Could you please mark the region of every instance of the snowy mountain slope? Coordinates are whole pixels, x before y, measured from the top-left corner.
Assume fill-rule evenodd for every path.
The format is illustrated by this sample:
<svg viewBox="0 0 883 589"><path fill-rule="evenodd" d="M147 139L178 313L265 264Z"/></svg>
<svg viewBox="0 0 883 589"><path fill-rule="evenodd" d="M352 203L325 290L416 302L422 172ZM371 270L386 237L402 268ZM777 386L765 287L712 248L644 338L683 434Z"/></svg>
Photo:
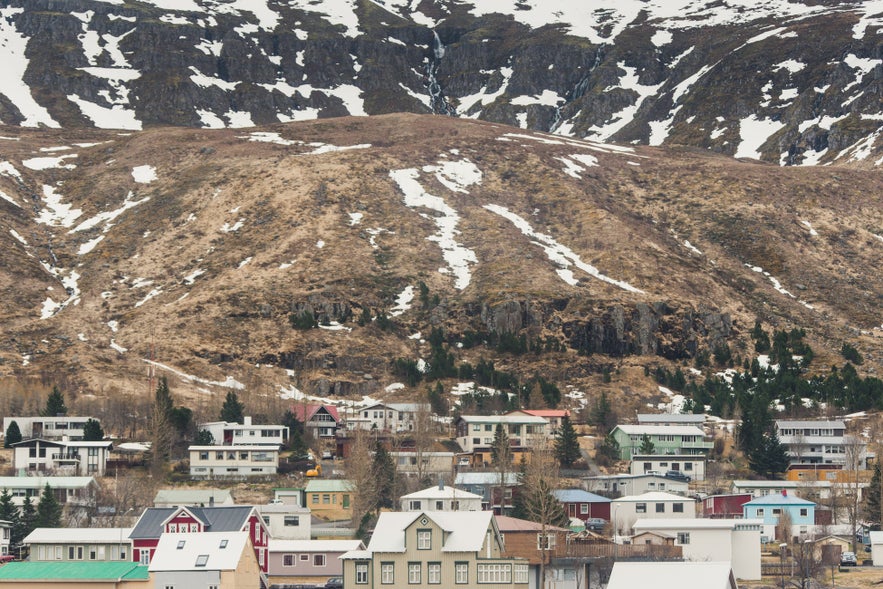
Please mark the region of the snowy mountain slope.
<svg viewBox="0 0 883 589"><path fill-rule="evenodd" d="M574 137L655 145L691 145L739 157L758 158L784 165L835 163L869 167L883 164L881 87L883 67L879 38L883 17L881 0L824 1L748 0L615 0L553 2L504 0L246 0L128 1L70 0L61 6L50 0L15 0L0 10L0 53L8 70L0 82L0 121L7 125L134 130L161 125L213 128L242 127L297 120L406 111L454 114Z"/></svg>
<svg viewBox="0 0 883 589"><path fill-rule="evenodd" d="M874 271L883 243L880 174L842 167L788 168L738 161L700 151L618 146L449 117L390 115L281 124L253 129L160 129L137 132L8 128L0 140L0 244L0 311L6 336L0 346L2 377L62 376L88 390L144 391L145 362L156 363L189 394L217 393L236 386L352 399L380 392L399 381L391 360L431 361L428 333L442 327L457 363L493 359L498 367L527 378L535 374L579 388L603 386L603 371L685 362L724 343L741 355L756 317L773 327L804 326L822 365L831 366L843 341L851 341L867 359L862 370L877 370L881 357L880 274ZM474 341L506 333L556 344L554 352L517 356ZM319 329L295 329L290 322L310 311L320 322Z"/></svg>

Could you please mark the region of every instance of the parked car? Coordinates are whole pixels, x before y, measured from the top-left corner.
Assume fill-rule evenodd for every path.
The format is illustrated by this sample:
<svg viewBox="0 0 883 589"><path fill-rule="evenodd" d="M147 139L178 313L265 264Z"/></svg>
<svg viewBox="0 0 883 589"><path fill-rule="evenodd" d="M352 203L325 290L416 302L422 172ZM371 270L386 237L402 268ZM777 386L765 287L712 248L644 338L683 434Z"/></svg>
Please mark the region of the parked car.
<svg viewBox="0 0 883 589"><path fill-rule="evenodd" d="M328 579L328 580L324 586L325 589L343 589L343 581L342 577L333 577Z"/></svg>
<svg viewBox="0 0 883 589"><path fill-rule="evenodd" d="M664 477L674 480L684 482L690 482L692 477L686 476L683 472L674 470L670 470L665 473Z"/></svg>
<svg viewBox="0 0 883 589"><path fill-rule="evenodd" d="M594 531L602 531L607 524L607 520L600 518L590 518L585 521L585 526L587 530Z"/></svg>
<svg viewBox="0 0 883 589"><path fill-rule="evenodd" d="M857 558L855 552L844 552L841 554L841 558L840 565L843 566L857 566Z"/></svg>

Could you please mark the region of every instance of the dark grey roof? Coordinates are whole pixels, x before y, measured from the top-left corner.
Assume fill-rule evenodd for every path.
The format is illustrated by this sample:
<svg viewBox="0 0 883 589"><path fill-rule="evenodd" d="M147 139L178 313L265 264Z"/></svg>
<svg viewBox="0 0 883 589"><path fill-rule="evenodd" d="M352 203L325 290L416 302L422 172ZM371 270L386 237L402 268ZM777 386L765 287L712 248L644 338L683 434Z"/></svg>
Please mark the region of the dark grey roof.
<svg viewBox="0 0 883 589"><path fill-rule="evenodd" d="M237 506L197 507L185 508L205 524L205 531L216 532L241 531L253 509L253 506L245 505ZM159 538L162 533L162 524L174 513L182 508L149 508L145 510L133 529L129 539L146 539Z"/></svg>

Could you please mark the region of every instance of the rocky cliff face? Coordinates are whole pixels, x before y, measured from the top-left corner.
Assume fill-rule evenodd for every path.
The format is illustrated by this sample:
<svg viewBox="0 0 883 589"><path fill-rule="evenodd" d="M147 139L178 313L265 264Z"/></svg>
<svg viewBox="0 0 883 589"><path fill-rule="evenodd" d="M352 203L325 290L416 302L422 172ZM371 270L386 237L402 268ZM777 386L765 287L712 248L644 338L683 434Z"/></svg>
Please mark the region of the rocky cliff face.
<svg viewBox="0 0 883 589"><path fill-rule="evenodd" d="M174 4L156 1L110 3L96 0L13 0L0 9L1 56L9 69L0 84L0 120L7 125L137 129L154 126L239 127L305 119L398 112L439 113L491 121L568 136L654 145L689 145L739 157L757 158L784 165L851 162L868 166L881 164L883 52L879 1L859 0L786 2L769 0L747 7L742 2L630 1L554 7L553 3L486 0L444 0L413 2L374 0L220 2L193 0Z"/></svg>

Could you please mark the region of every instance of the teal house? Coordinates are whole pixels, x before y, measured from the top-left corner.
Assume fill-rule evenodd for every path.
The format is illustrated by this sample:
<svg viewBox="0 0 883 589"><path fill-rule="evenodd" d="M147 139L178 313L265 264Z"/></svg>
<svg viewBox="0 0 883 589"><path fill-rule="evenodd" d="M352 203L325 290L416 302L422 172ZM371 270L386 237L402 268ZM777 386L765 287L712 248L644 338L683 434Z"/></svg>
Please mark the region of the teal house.
<svg viewBox="0 0 883 589"><path fill-rule="evenodd" d="M705 432L698 427L691 425L686 426L644 425L618 425L611 431L611 435L619 445L620 459L629 460L636 454L679 455L705 455L713 446L713 442L705 439ZM641 449L645 436L653 446L652 452L643 452Z"/></svg>

